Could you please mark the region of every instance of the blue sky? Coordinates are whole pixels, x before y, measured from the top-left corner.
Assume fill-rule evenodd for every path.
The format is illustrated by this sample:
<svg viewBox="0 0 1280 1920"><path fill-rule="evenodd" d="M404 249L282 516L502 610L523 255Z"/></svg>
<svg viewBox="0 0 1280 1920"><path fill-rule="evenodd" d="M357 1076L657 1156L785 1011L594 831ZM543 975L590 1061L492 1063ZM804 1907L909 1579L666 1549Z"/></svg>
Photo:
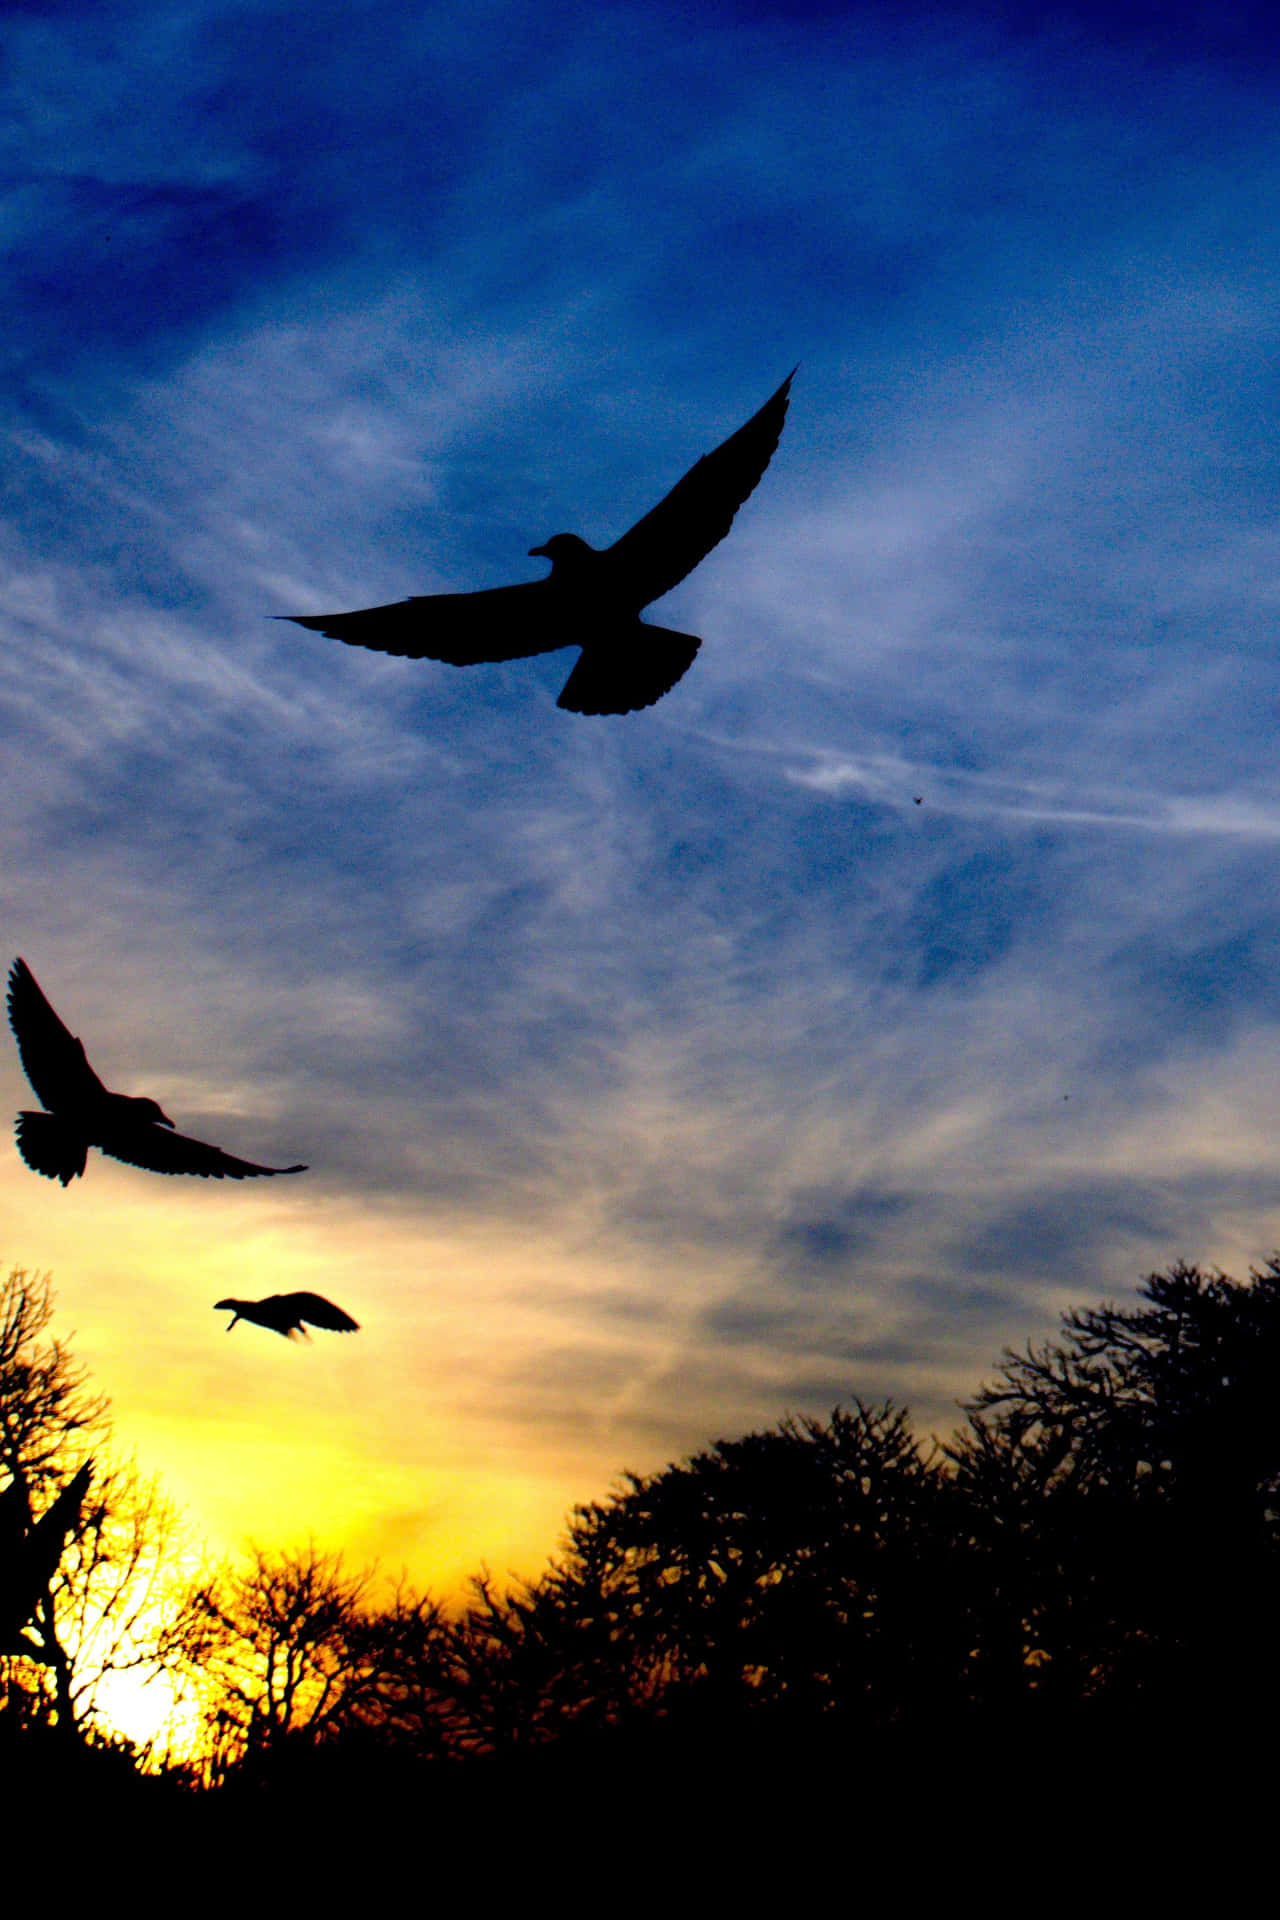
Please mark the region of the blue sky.
<svg viewBox="0 0 1280 1920"><path fill-rule="evenodd" d="M284 1190L177 1187L98 1159L66 1195L4 1161L8 1257L47 1268L126 1437L219 1542L311 1532L443 1578L548 1552L567 1504L724 1432L892 1392L941 1429L1003 1344L1048 1334L1062 1306L1123 1291L1177 1255L1241 1269L1280 1243L1280 772L1275 755L1280 503L1275 55L1263 14L1094 15L1086 8L610 7L205 5L10 8L3 26L0 619L0 903L5 929L111 1085L156 1096L189 1132L312 1172ZM779 453L728 539L653 615L705 639L690 674L649 713L591 721L554 708L571 655L465 670L370 656L269 618L535 577L526 549L563 528L610 541L801 364ZM333 1293L367 1332L301 1356L242 1327L225 1341L209 1303L286 1284ZM13 1109L30 1101L12 1050L4 1086Z"/></svg>

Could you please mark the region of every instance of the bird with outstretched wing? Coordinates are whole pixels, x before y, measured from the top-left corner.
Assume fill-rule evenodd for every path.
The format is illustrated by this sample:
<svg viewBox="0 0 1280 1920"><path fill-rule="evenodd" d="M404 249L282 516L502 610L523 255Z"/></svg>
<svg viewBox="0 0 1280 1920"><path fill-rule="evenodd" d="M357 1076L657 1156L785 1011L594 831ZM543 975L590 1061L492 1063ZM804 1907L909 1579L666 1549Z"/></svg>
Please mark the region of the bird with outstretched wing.
<svg viewBox="0 0 1280 1920"><path fill-rule="evenodd" d="M248 1162L176 1131L173 1122L153 1099L110 1092L89 1065L83 1043L70 1033L45 996L26 962L20 957L13 963L8 984L8 1015L25 1072L45 1111L21 1111L16 1122L17 1145L29 1168L66 1185L84 1173L88 1149L94 1145L109 1156L151 1172L237 1179L304 1172L302 1164L279 1169Z"/></svg>
<svg viewBox="0 0 1280 1920"><path fill-rule="evenodd" d="M698 638L641 621L640 612L683 580L728 533L736 514L759 483L778 444L795 371L747 423L691 468L662 501L608 548L595 550L574 533L558 533L529 553L550 559L551 574L540 580L468 593L432 594L359 611L309 616L279 616L347 643L409 658L430 658L459 666L513 660L577 644L583 652L558 697L559 707L584 714L622 714L650 706L671 689L690 666L701 644Z"/></svg>
<svg viewBox="0 0 1280 1920"><path fill-rule="evenodd" d="M270 1296L257 1302L228 1298L215 1302L215 1310L232 1310L233 1316L226 1329L229 1333L239 1319L248 1321L292 1339L310 1340L303 1322L322 1329L340 1332L359 1331L359 1324L343 1310L322 1296L308 1291L299 1292Z"/></svg>

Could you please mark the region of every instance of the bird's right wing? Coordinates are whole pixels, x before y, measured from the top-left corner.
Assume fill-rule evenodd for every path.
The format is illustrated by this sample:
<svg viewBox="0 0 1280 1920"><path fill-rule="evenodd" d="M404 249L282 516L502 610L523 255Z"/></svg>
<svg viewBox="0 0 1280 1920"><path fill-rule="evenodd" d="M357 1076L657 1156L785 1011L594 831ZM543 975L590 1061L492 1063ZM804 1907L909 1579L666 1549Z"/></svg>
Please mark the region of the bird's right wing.
<svg viewBox="0 0 1280 1920"><path fill-rule="evenodd" d="M303 1320L319 1328L341 1332L359 1331L359 1324L343 1310L323 1297L311 1292L299 1292L282 1296L273 1296L271 1303L291 1311L296 1320Z"/></svg>
<svg viewBox="0 0 1280 1920"><path fill-rule="evenodd" d="M429 658L458 666L510 660L555 650L573 642L574 635L563 630L556 596L548 592L548 579L468 593L416 596L403 601L353 612L312 616L278 616L346 643L409 658Z"/></svg>
<svg viewBox="0 0 1280 1920"><path fill-rule="evenodd" d="M109 1156L143 1169L162 1173L238 1179L293 1174L308 1170L304 1165L276 1168L248 1162L230 1155L217 1148L156 1124L142 1124L132 1127L120 1126L109 1140L95 1141Z"/></svg>
<svg viewBox="0 0 1280 1920"><path fill-rule="evenodd" d="M638 610L672 589L728 534L736 513L757 486L777 446L784 423L794 371L771 398L740 430L694 465L661 502L607 549L611 580Z"/></svg>
<svg viewBox="0 0 1280 1920"><path fill-rule="evenodd" d="M106 1091L87 1061L83 1043L69 1032L41 990L25 961L20 957L13 963L8 984L8 1013L24 1069L32 1087L44 1107L51 1111L81 1105Z"/></svg>

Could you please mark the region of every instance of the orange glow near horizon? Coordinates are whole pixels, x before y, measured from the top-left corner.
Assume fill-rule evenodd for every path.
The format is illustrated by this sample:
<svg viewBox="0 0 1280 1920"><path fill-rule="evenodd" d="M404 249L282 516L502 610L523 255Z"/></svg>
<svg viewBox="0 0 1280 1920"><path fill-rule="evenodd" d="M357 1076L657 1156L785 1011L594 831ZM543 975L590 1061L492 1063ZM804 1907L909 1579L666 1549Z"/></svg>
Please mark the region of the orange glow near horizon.
<svg viewBox="0 0 1280 1920"><path fill-rule="evenodd" d="M373 1564L446 1602L458 1600L474 1572L532 1577L555 1551L574 1503L603 1495L623 1467L659 1464L637 1458L624 1413L637 1361L634 1329L613 1349L573 1321L584 1287L603 1297L618 1281L617 1269L508 1235L442 1231L396 1213L380 1217L292 1191L151 1183L143 1207L136 1188L147 1176L98 1164L64 1194L15 1165L0 1174L11 1228L5 1263L50 1274L57 1302L51 1327L111 1403L117 1453L131 1453L183 1514L200 1546L213 1558L314 1540L324 1551L343 1553L352 1571ZM212 1303L228 1293L251 1298L305 1287L330 1295L362 1323L358 1335L317 1334L308 1346L242 1322L229 1333ZM598 1413L600 1370L617 1375L618 1421ZM575 1385L567 1356L591 1369L592 1394Z"/></svg>

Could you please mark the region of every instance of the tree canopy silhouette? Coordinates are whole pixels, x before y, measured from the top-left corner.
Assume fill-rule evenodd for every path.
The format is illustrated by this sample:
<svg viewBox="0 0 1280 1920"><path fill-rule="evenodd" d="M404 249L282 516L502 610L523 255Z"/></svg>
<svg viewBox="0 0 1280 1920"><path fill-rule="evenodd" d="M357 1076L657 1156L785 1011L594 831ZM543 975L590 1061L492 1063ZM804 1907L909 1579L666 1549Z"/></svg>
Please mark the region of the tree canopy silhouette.
<svg viewBox="0 0 1280 1920"><path fill-rule="evenodd" d="M69 1742L111 1735L103 1700L104 1683L121 1672L156 1674L168 1661L160 1602L175 1534L175 1518L153 1483L143 1480L131 1464L114 1464L103 1454L111 1433L107 1401L92 1391L65 1343L46 1336L54 1302L48 1279L15 1268L0 1287L0 1499L9 1518L9 1563L18 1531L39 1542L45 1526L58 1534L56 1553L50 1540L40 1544L26 1574L39 1576L20 1609L26 1617L0 1650L0 1721L11 1727L48 1726ZM93 1449L92 1477L86 1456Z"/></svg>
<svg viewBox="0 0 1280 1920"><path fill-rule="evenodd" d="M1039 1686L1069 1698L1177 1699L1179 1712L1228 1712L1276 1689L1278 1676L1270 1619L1277 1598L1280 1437L1274 1415L1275 1384L1280 1375L1280 1256L1273 1256L1244 1283L1182 1263L1146 1278L1137 1306L1076 1309L1063 1316L1064 1340L1006 1356L999 1375L970 1406L968 1428L947 1450L983 1553L991 1563L988 1641L994 1645L1001 1613L1016 1654L1039 1669Z"/></svg>
<svg viewBox="0 0 1280 1920"><path fill-rule="evenodd" d="M1280 1432L1272 1412L1280 1362L1280 1257L1241 1282L1181 1264L1145 1280L1137 1304L1077 1310L1065 1315L1061 1339L1006 1357L947 1446L921 1447L903 1410L861 1405L725 1442L651 1476L628 1476L613 1497L575 1511L563 1553L538 1582L501 1591L485 1578L457 1632L458 1700L478 1744L514 1746L596 1727L674 1716L727 1726L763 1716L851 1730L1037 1727L1087 1735L1103 1713L1127 1719L1247 1718L1280 1697L1270 1631L1276 1600Z"/></svg>
<svg viewBox="0 0 1280 1920"><path fill-rule="evenodd" d="M670 1705L678 1698L705 1719L767 1706L816 1715L856 1700L872 1716L941 1683L948 1659L954 1661L940 1580L950 1547L950 1491L938 1457L917 1445L904 1410L855 1404L824 1422L805 1418L726 1442L651 1476L629 1476L613 1498L575 1510L564 1555L535 1590L499 1605L485 1589L468 1625L506 1648L505 1663L529 1658L527 1642L555 1643L550 1619L567 1616L580 1631L558 1637L574 1648L579 1674L573 1716Z"/></svg>

